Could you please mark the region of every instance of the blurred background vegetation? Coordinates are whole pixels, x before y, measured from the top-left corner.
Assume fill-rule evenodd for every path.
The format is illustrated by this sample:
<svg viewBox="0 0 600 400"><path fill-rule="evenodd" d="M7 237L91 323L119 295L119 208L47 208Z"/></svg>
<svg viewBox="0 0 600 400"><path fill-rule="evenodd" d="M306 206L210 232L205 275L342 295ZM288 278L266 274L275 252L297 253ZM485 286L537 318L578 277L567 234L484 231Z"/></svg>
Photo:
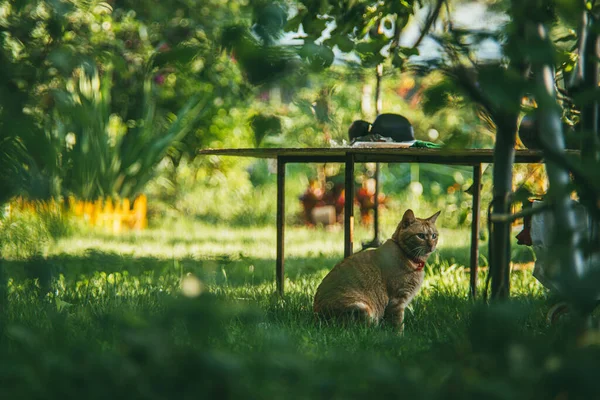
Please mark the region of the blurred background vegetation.
<svg viewBox="0 0 600 400"><path fill-rule="evenodd" d="M88 201L103 197L134 197L148 189L170 209L155 209L162 214L174 209L221 219L246 217L249 223L272 221L274 217L249 188L273 185L272 170L264 163L225 159L196 159L196 149L210 147L284 146L326 146L347 141L347 129L354 119L374 119L375 66L386 59L370 60L375 52L390 42L399 49L398 57L410 49L394 44L395 39L376 32L357 44L358 56L346 57L337 49L351 50L350 30L373 31L380 14L398 11L384 7L366 18L358 14L339 21L339 32L321 44L312 44L325 28L326 18L313 25L304 22L305 44L299 46L296 31L312 4L216 2L199 6L192 1L155 5L102 2L4 2L2 8L2 118L3 168L2 192L5 200L17 193L33 199L60 199L72 195ZM383 80L383 111L405 114L413 124L418 138L469 147L492 147L492 133L481 124L475 108L461 105L434 111L430 101L420 106L425 90L445 80L439 72L420 77L389 65ZM435 177L430 166L422 166L419 176L426 196L442 194L452 185L465 184L469 177L464 171L447 168L440 178ZM403 190L417 177L405 166L395 165L384 171L384 187L395 194ZM230 196L229 187L239 188L238 198L229 200L227 210L209 209L219 201L203 205L193 199L201 192L219 196ZM297 169L303 191L307 178L316 175L316 166ZM408 5L400 7L405 25L414 9ZM242 204L258 208L255 213L246 213ZM331 47L338 53L335 64Z"/></svg>
<svg viewBox="0 0 600 400"><path fill-rule="evenodd" d="M381 185L386 197L381 231L389 237L402 212L411 206L421 217L442 209L440 250L428 265L423 293L414 304L405 338L384 328L317 326L311 318L311 297L321 279L341 256L341 230L303 227L301 196L313 180L322 177L332 186L344 176L340 165L288 165L286 207L289 225L286 297L273 296L275 166L272 161L197 156L198 149L234 147L324 147L348 145L348 126L358 118L373 122L376 116L377 67L381 66L381 112L404 114L414 126L416 138L452 148L495 148L502 163L484 168L482 219L487 224L488 204L499 197L511 200L493 212L504 213L528 198L544 196L558 204L571 195L584 205L597 226L599 216L598 53L600 7L596 1L424 0L391 1L255 0L96 1L92 0L0 0L0 360L0 393L7 398L105 397L108 392L143 398L183 396L356 398L373 393L421 398L598 399L598 330L568 321L548 328L544 316L553 299L531 275L532 250L523 246L510 249L512 301L482 308L467 297L468 229L471 223L471 168L399 164L381 165ZM63 211L72 197L83 201L134 199L141 194L147 195L150 230L119 235L92 228ZM593 266L589 275L578 274L563 295L590 316L599 286ZM517 166L501 173L514 148L543 148L558 190L549 192L545 165ZM584 240L559 246L555 257L571 269L570 256L598 252L597 242ZM374 176L374 165L357 166L357 188ZM565 157L563 144L584 150L582 159ZM372 238L371 225L357 227L358 240ZM483 243L479 265L488 266L488 250ZM569 221L567 207L557 207L560 222ZM30 201L26 210L14 206L16 197ZM497 192L502 179L509 183L506 192Z"/></svg>

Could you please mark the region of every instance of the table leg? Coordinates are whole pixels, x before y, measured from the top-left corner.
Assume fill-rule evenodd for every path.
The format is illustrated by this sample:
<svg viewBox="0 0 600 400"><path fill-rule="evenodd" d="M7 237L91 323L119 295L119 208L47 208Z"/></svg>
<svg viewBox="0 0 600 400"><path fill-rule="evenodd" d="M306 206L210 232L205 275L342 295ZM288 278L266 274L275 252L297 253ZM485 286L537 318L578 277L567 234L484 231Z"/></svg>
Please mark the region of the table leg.
<svg viewBox="0 0 600 400"><path fill-rule="evenodd" d="M471 239L470 262L470 294L471 298L476 298L477 294L478 265L479 257L478 241L479 239L480 215L481 197L481 164L478 164L473 167L473 189L472 216Z"/></svg>
<svg viewBox="0 0 600 400"><path fill-rule="evenodd" d="M374 216L373 220L374 226L374 238L373 242L377 242L379 239L379 191L380 169L380 164L376 162L375 179L375 183L374 206Z"/></svg>
<svg viewBox="0 0 600 400"><path fill-rule="evenodd" d="M276 258L276 282L278 294L282 296L284 292L284 239L285 217L285 183L286 163L280 156L277 159L277 231Z"/></svg>
<svg viewBox="0 0 600 400"><path fill-rule="evenodd" d="M344 258L349 257L353 252L353 240L354 232L353 233L354 224L354 158L353 154L347 154L345 164L345 195L344 218Z"/></svg>
<svg viewBox="0 0 600 400"><path fill-rule="evenodd" d="M382 243L379 235L380 231L379 226L379 206L380 176L380 163L376 163L376 168L374 176L375 183L374 206L373 220L374 230L374 235L372 240L368 242L363 242L362 247L363 250L369 248L375 248L380 247Z"/></svg>

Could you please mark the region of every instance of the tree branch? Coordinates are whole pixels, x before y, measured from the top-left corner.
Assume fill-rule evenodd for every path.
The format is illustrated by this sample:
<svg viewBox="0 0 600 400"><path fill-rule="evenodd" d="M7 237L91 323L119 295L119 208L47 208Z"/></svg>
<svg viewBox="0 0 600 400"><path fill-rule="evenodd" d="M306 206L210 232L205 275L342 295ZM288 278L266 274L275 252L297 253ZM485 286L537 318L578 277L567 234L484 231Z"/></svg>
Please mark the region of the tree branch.
<svg viewBox="0 0 600 400"><path fill-rule="evenodd" d="M438 17L442 6L444 4L444 0L438 0L434 9L429 15L419 37L413 46L413 48L417 48L421 43L424 38L428 33L431 27Z"/></svg>
<svg viewBox="0 0 600 400"><path fill-rule="evenodd" d="M551 208L551 203L546 202L541 205L537 207L533 207L527 208L519 212L512 214L491 214L490 218L492 222L511 222L521 218L541 213Z"/></svg>

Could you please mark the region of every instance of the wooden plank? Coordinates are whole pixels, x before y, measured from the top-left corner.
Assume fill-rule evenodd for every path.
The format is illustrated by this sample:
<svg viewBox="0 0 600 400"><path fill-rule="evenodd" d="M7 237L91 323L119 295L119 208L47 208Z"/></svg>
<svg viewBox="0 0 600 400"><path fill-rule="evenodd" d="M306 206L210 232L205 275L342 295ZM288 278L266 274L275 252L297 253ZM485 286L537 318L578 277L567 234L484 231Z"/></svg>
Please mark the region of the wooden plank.
<svg viewBox="0 0 600 400"><path fill-rule="evenodd" d="M198 155L232 156L262 158L276 158L282 156L286 157L289 162L305 163L312 162L344 162L344 157L348 154L353 154L355 162L384 162L388 163L399 162L410 162L464 165L474 165L493 162L493 149L434 149L412 148L364 148L341 147L337 148L244 148L234 149L207 149L199 150ZM543 152L536 150L515 150L515 163L538 163L543 161ZM567 153L578 155L579 151L568 151Z"/></svg>

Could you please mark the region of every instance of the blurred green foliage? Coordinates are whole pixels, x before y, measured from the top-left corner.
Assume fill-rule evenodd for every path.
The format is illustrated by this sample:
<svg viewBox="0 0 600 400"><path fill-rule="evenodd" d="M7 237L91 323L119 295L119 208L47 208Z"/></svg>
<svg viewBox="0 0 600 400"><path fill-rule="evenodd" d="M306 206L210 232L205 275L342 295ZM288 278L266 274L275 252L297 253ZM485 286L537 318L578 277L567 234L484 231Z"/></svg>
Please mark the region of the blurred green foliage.
<svg viewBox="0 0 600 400"><path fill-rule="evenodd" d="M115 4L104 2L22 1L14 2L2 1L0 17L2 76L0 109L2 125L2 182L3 195L20 191L36 199L71 194L93 199L100 195L125 196L138 193L168 149L168 156L177 164L184 154L193 156L197 148L217 140L230 140L229 130L219 126L219 122L234 104L243 104L246 93L250 91L229 57L219 51L218 40L225 22L237 18L243 7L237 2L223 3L215 0L201 8L188 2L143 5ZM198 98L204 98L210 93L210 100L198 108ZM109 155L111 151L119 153L119 158ZM4 182L8 174L15 177Z"/></svg>
<svg viewBox="0 0 600 400"><path fill-rule="evenodd" d="M352 63L331 69L334 48L347 52L364 47L364 56L376 54L384 45L397 42L397 37L389 33L404 28L416 4L375 6L322 4L337 21L330 40L312 45L332 18L313 20L309 13L317 6L307 1L293 5L280 2L210 2L198 7L195 3L182 1L166 4L94 2L27 1L2 3L3 78L2 131L1 191L8 197L18 192L37 199L71 194L92 199L102 196L135 196L158 170L174 190L183 188L177 181L179 164L193 164L197 148L253 145L274 146L320 146L347 140L346 129L355 118L375 118L362 110L362 85L373 86L372 74ZM422 114L409 116L422 140L430 127L435 125L442 141L448 136L444 121L449 121L464 133L471 131L462 116L442 116L427 124ZM295 36L301 23L308 35L305 47L278 43L285 34ZM385 79L391 90L401 75L391 71ZM404 101L393 95L388 109L395 112ZM204 163L210 174L227 164ZM401 105L402 114L414 112ZM337 13L348 6L348 14ZM198 98L207 100L200 106Z"/></svg>
<svg viewBox="0 0 600 400"><path fill-rule="evenodd" d="M296 33L302 25L304 44L300 53L309 63L313 70L321 70L328 67L333 63L334 49L347 53L355 51L363 67L375 67L386 59L386 50L395 67L401 67L409 55L418 54L418 49L401 47L399 41L400 35L421 2L415 1L389 2L363 1L341 1L299 0L294 8L295 14L288 22L284 30ZM326 30L328 37L321 38ZM321 44L319 39L324 39Z"/></svg>

